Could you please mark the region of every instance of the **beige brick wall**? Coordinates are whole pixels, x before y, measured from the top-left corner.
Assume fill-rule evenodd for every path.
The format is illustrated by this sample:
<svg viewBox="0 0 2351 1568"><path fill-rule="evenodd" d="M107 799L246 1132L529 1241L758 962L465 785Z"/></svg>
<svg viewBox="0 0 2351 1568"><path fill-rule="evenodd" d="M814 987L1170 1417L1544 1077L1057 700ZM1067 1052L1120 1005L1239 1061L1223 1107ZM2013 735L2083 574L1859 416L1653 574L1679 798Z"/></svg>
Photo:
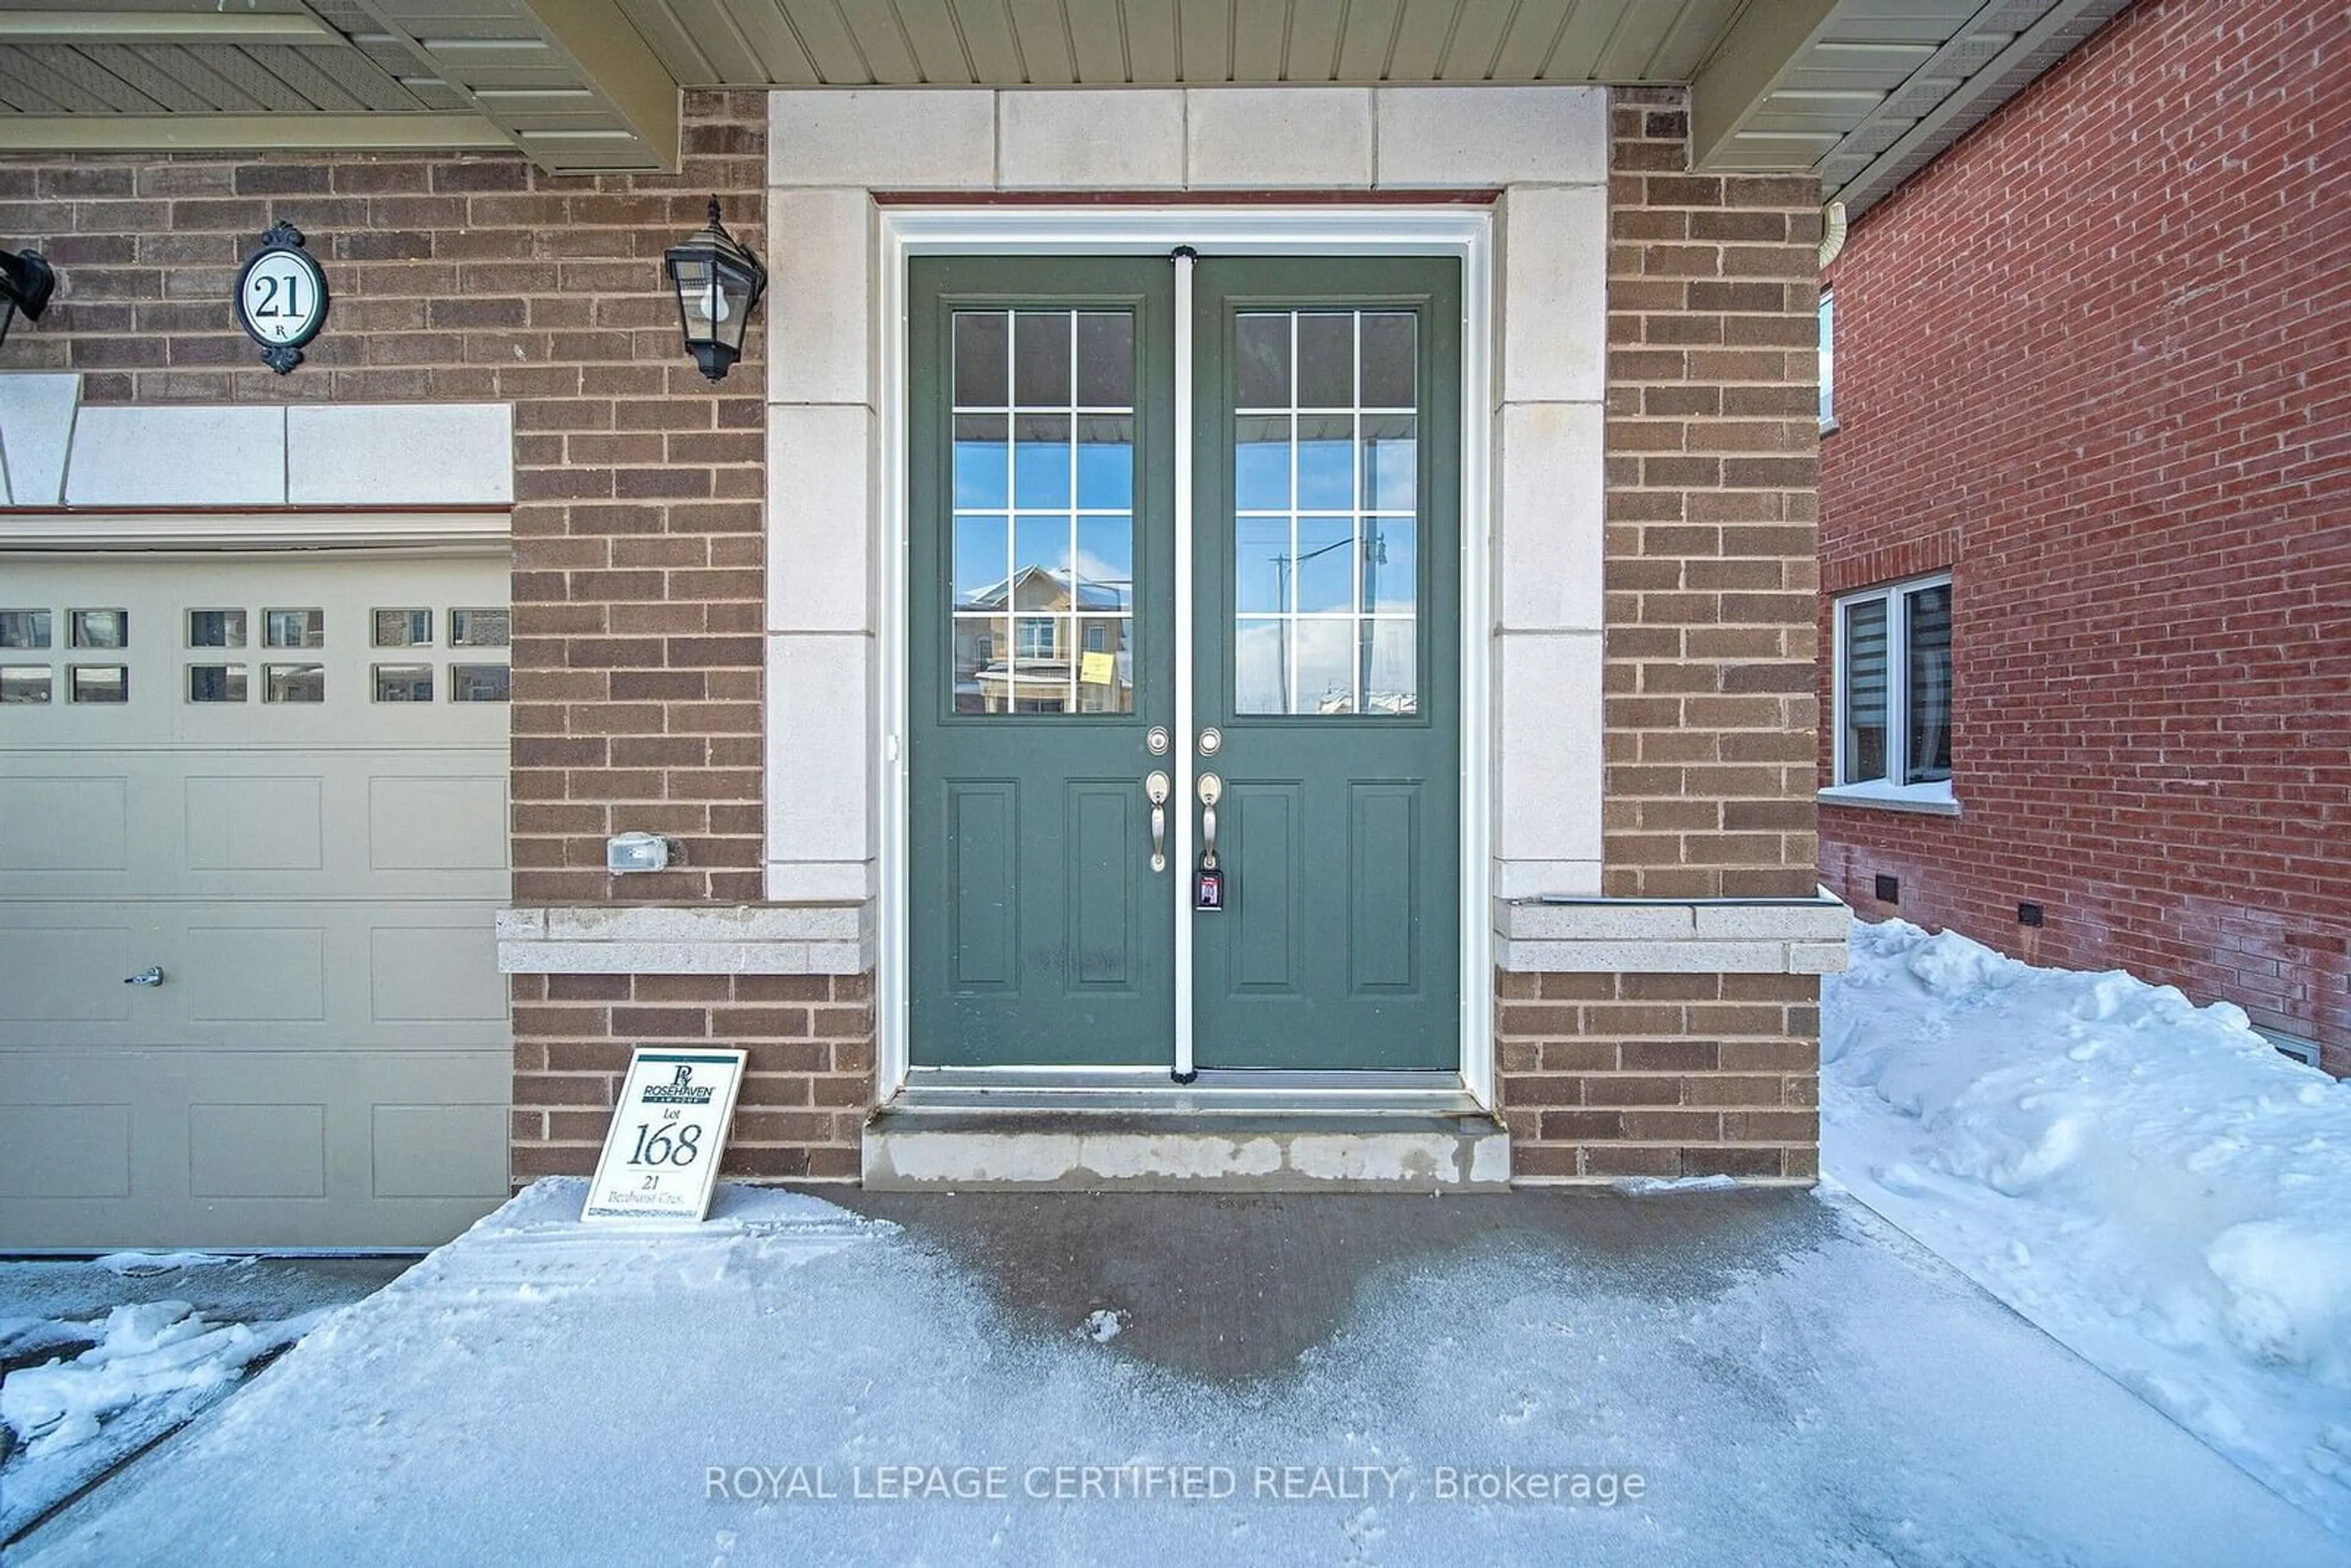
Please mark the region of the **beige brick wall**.
<svg viewBox="0 0 2351 1568"><path fill-rule="evenodd" d="M1816 884L1815 777L1818 183L1813 178L1688 175L1687 119L1679 89L1621 89L1613 95L1606 520L1604 890L1609 895L1684 897L1810 894Z"/></svg>
<svg viewBox="0 0 2351 1568"><path fill-rule="evenodd" d="M1606 511L1604 893L1614 897L1807 896L1817 886L1815 819L1817 182L1811 179L1688 174L1686 95L1660 88L1612 94ZM1496 1014L1500 1094L1519 1180L1536 1182L1713 1175L1803 1181L1818 1175L1818 979L1805 975L1498 973Z"/></svg>

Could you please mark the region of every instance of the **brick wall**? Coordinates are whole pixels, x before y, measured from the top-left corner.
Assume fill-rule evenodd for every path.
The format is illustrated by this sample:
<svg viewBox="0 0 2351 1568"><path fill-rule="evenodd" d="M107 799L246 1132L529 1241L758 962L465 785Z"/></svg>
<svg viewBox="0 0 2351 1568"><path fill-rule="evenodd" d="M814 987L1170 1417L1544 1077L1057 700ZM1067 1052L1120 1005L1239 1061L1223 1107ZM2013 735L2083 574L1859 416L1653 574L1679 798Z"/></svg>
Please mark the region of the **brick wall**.
<svg viewBox="0 0 2351 1568"><path fill-rule="evenodd" d="M1808 895L1814 888L1815 574L1817 180L1687 174L1686 95L1675 89L1614 94L1608 305L1605 892L1615 896Z"/></svg>
<svg viewBox="0 0 2351 1568"><path fill-rule="evenodd" d="M1832 592L1948 566L1955 580L1954 789L1965 814L1954 821L1833 807L1823 812L1823 869L1856 908L1956 929L2039 962L2117 967L2244 1006L2256 1021L2323 1041L2335 1071L2351 1070L2351 12L2282 0L2149 0L2125 15L1858 225L1836 267L1839 433L1823 446L1823 573ZM1899 909L1869 897L1877 873L1900 877ZM2048 924L2036 933L2017 924L2019 901L2042 903Z"/></svg>
<svg viewBox="0 0 2351 1568"><path fill-rule="evenodd" d="M1604 892L1630 897L1803 896L1814 891L1816 302L1817 181L1688 174L1686 95L1677 89L1620 89L1612 95L1606 540ZM1721 1175L1806 1181L1817 1176L1817 979L1810 976L1687 974L1504 974L1496 976L1499 1085L1520 1181Z"/></svg>
<svg viewBox="0 0 2351 1568"><path fill-rule="evenodd" d="M1675 974L1506 974L1499 976L1499 1030L1504 1119L1512 1134L1514 1178L1524 1182L1722 1175L1750 1178L1809 1180L1818 1176L1817 979L1811 976Z"/></svg>
<svg viewBox="0 0 2351 1568"><path fill-rule="evenodd" d="M685 359L660 253L702 224L709 194L720 195L729 228L757 251L763 247L765 94L691 93L685 98L684 164L678 176L550 177L514 155L91 156L10 160L0 167L0 231L57 264L59 291L44 320L10 332L0 369L76 369L90 402L506 401L515 405L513 893L517 903L757 901L760 897L765 315L756 318L743 362L716 389ZM700 1038L747 1046L753 1056L726 1169L743 1176L850 1176L872 1068L871 977L516 976L513 1175L590 1169L632 1043ZM301 228L333 291L329 322L292 376L271 373L234 323L229 303L236 269L267 225L282 218ZM635 828L681 839L684 866L616 880L601 869L605 837Z"/></svg>
<svg viewBox="0 0 2351 1568"><path fill-rule="evenodd" d="M49 256L60 276L49 314L8 334L0 369L78 369L89 402L508 401L516 407L514 765L515 897L525 903L759 897L764 350L756 341L722 387L713 389L684 357L659 256L701 223L709 193L722 196L730 229L758 249L764 184L764 94L688 94L683 171L677 176L550 177L516 155L86 156L10 160L0 170L0 234ZM327 327L293 375L272 373L235 324L230 304L237 267L268 225L294 222L325 269L333 300ZM665 831L685 840L685 869L616 881L602 872L603 839L624 827Z"/></svg>
<svg viewBox="0 0 2351 1568"><path fill-rule="evenodd" d="M515 977L516 1091L512 1122L512 1174L516 1181L591 1171L611 1119L613 1092L634 1044L709 1043L744 1048L750 1053L723 1168L729 1176L853 1180L859 1170L861 1128L873 1091L873 1020L872 976L660 975L528 975Z"/></svg>

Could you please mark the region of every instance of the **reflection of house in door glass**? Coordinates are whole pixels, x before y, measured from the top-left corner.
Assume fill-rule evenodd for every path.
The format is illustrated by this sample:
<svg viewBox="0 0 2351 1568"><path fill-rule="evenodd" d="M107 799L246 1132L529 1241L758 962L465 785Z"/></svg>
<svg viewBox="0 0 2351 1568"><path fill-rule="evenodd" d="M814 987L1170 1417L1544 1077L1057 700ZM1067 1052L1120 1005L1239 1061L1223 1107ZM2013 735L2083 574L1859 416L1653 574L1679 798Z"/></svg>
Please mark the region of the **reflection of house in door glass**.
<svg viewBox="0 0 2351 1568"><path fill-rule="evenodd" d="M957 600L954 650L956 711L969 713L1123 713L1132 711L1133 673L1128 636L1129 585L1029 566L1008 580L985 586Z"/></svg>

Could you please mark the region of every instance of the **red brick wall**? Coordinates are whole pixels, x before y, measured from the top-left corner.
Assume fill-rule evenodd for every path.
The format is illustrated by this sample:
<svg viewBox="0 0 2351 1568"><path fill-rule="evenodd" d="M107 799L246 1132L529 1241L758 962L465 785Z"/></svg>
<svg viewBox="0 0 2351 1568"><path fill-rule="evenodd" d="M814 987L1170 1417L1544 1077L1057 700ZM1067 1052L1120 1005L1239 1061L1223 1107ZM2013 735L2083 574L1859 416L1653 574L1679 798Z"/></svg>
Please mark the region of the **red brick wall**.
<svg viewBox="0 0 2351 1568"><path fill-rule="evenodd" d="M614 1095L634 1045L703 1042L744 1048L750 1054L722 1168L726 1176L774 1179L854 1179L859 1170L861 1130L872 1092L874 1026L872 976L671 975L525 975L514 977L516 1071L511 1131L513 1179L590 1173L611 1119Z"/></svg>
<svg viewBox="0 0 2351 1568"><path fill-rule="evenodd" d="M2337 1071L2351 1062L2351 10L2290 0L2145 0L1859 223L1835 267L1838 434L1823 443L1823 575L1830 592L1948 565L1955 578L1954 821L1834 807L1823 810L1823 862L1830 883L1865 913L1896 913L1868 897L1874 873L1901 876L1901 915L2062 966L2127 967L2325 1043ZM2017 925L2018 900L2042 902L2048 925L2034 936Z"/></svg>

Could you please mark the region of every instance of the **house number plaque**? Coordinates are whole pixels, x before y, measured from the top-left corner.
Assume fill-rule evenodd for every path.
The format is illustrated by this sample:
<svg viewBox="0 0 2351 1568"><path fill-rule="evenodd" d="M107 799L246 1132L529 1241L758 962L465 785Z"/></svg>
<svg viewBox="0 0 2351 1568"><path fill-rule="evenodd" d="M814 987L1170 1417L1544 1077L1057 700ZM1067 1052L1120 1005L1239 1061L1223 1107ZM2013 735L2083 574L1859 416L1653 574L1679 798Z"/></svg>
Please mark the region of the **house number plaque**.
<svg viewBox="0 0 2351 1568"><path fill-rule="evenodd" d="M286 374L304 360L303 348L316 338L325 323L329 296L321 267L305 248L304 235L290 224L280 220L263 234L261 246L246 259L236 279L234 302L239 326L263 350L259 358L279 374Z"/></svg>

